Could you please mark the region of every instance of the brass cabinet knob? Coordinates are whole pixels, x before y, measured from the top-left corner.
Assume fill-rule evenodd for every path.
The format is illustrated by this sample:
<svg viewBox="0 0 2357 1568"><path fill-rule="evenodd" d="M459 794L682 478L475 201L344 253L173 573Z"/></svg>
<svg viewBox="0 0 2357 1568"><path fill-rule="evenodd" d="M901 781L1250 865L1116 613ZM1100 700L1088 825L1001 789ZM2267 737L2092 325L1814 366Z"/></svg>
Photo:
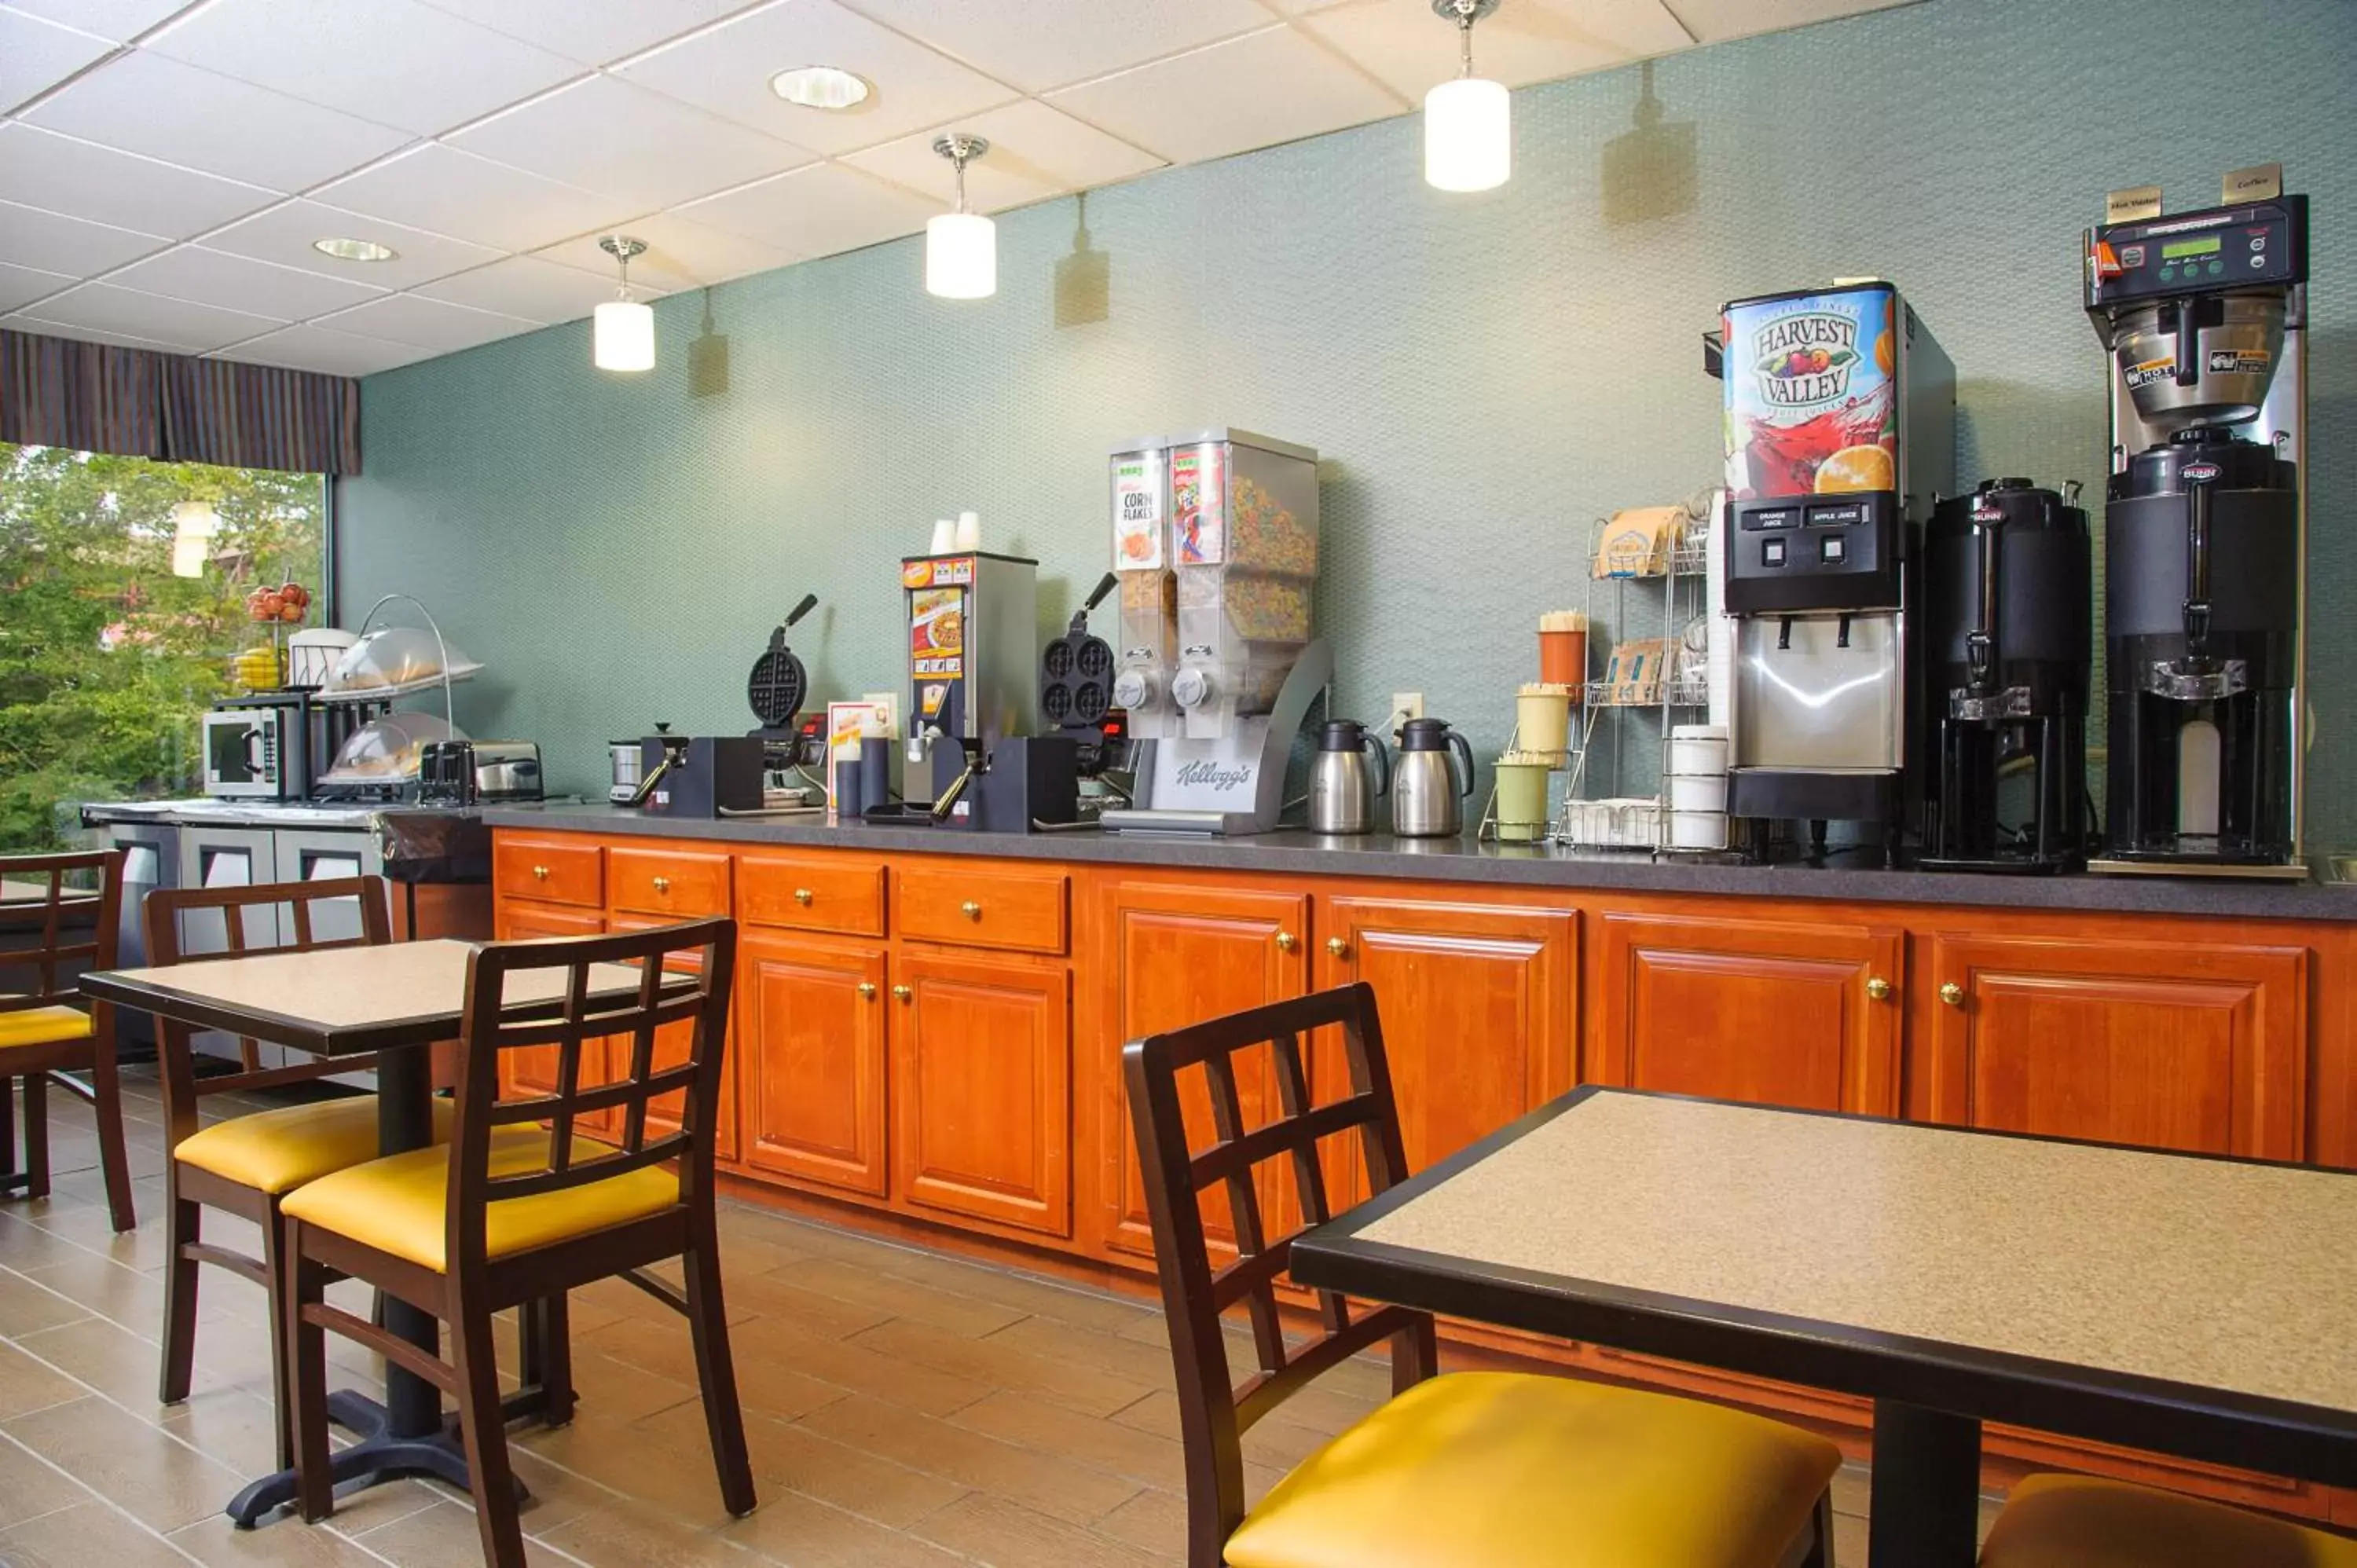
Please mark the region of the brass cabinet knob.
<svg viewBox="0 0 2357 1568"><path fill-rule="evenodd" d="M806 908L812 905L814 899L814 892L811 889L804 887L794 889L793 897L797 904Z"/></svg>
<svg viewBox="0 0 2357 1568"><path fill-rule="evenodd" d="M907 984L896 984L891 988L893 996L904 1004L911 1002L913 998L913 990Z"/></svg>
<svg viewBox="0 0 2357 1568"><path fill-rule="evenodd" d="M550 870L547 866L535 865L532 868L532 874L536 880L544 881L550 876Z"/></svg>
<svg viewBox="0 0 2357 1568"><path fill-rule="evenodd" d="M982 915L982 907L978 901L967 900L961 905L961 913L969 919L978 921Z"/></svg>
<svg viewBox="0 0 2357 1568"><path fill-rule="evenodd" d="M1292 933L1280 930L1275 935L1275 945L1280 951L1288 953L1293 951L1297 945L1297 939Z"/></svg>
<svg viewBox="0 0 2357 1568"><path fill-rule="evenodd" d="M1938 994L1943 1003L1953 1007L1961 1007L1964 1004L1965 995L1964 987L1956 982L1948 982L1940 986Z"/></svg>
<svg viewBox="0 0 2357 1568"><path fill-rule="evenodd" d="M857 993L863 1000L873 1000L877 993L877 986L874 982L863 982L857 983Z"/></svg>
<svg viewBox="0 0 2357 1568"><path fill-rule="evenodd" d="M1348 941L1338 936L1329 938L1325 944L1326 950L1331 956L1339 960L1346 958L1350 950Z"/></svg>
<svg viewBox="0 0 2357 1568"><path fill-rule="evenodd" d="M1873 976L1867 981L1865 989L1868 998L1878 1002L1888 1000L1892 993L1892 986L1887 979L1879 976Z"/></svg>
<svg viewBox="0 0 2357 1568"><path fill-rule="evenodd" d="M657 875L651 878L651 885L655 892L662 894L667 894L671 886L670 881L666 876Z"/></svg>

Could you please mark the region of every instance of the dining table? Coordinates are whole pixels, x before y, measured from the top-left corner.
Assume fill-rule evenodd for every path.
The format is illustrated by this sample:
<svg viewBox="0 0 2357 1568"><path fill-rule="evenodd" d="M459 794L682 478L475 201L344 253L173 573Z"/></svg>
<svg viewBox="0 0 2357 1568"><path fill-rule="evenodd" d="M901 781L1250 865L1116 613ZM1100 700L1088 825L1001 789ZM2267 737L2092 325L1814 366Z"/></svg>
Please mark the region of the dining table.
<svg viewBox="0 0 2357 1568"><path fill-rule="evenodd" d="M378 1148L386 1155L428 1146L433 1141L433 1090L428 1046L459 1037L473 942L444 939L199 960L170 966L97 972L81 979L82 992L96 1000L332 1059L376 1054ZM470 1486L465 1454L433 1384L400 1366L386 1364L382 1402L349 1388L330 1394L328 1413L356 1438L331 1456L335 1482L371 1485L405 1476L436 1477L465 1491ZM563 1007L569 971L554 968L511 972L502 1008L523 1018L554 1014ZM283 1469L250 1481L226 1506L231 1521L247 1528L295 1498L295 1474ZM438 1321L433 1313L387 1294L382 1298L383 1326L431 1353L440 1354ZM639 970L608 962L590 968L587 995L591 1002L629 999L640 988ZM511 1415L529 1413L536 1402L537 1367L524 1367L524 1391L509 1402Z"/></svg>
<svg viewBox="0 0 2357 1568"><path fill-rule="evenodd" d="M2337 1487L2357 1484L2357 1172L1690 1098L1590 1085L1576 1090L1294 1240L1289 1269L1298 1283L1511 1328L1860 1397L1873 1403L1869 1555L1876 1568L1968 1568L1976 1559L1982 1423L1996 1422Z"/></svg>

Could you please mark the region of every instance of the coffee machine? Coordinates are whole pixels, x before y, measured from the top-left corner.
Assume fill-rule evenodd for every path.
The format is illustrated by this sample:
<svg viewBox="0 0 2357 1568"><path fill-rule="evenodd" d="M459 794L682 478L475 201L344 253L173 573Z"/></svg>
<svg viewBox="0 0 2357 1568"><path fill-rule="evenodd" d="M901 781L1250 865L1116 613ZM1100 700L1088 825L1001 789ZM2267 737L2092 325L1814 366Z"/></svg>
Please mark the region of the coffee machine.
<svg viewBox="0 0 2357 1568"><path fill-rule="evenodd" d="M2087 839L2086 728L2092 660L2092 559L2090 524L2072 484L2061 494L2021 478L1997 478L1934 507L1924 546L1925 810L1922 866L1927 869L2048 873L2084 868Z"/></svg>
<svg viewBox="0 0 2357 1568"><path fill-rule="evenodd" d="M1723 515L1726 612L1736 621L1728 813L1737 818L1808 822L1821 852L1829 821L1860 824L1894 855L1911 818L1910 707L1917 662L1918 542L1935 500L1954 489L1954 375L1947 357L1891 284L1866 281L1730 302L1723 312L1720 344L1728 497Z"/></svg>
<svg viewBox="0 0 2357 1568"><path fill-rule="evenodd" d="M1136 773L1134 807L1103 812L1102 823L1112 831L1237 834L1269 831L1276 825L1293 740L1332 673L1330 652L1312 633L1312 597L1318 565L1320 514L1314 449L1222 426L1178 437L1151 437L1116 447L1109 458L1114 568L1121 585L1121 623L1113 701L1128 713Z"/></svg>
<svg viewBox="0 0 2357 1568"><path fill-rule="evenodd" d="M908 638L909 693L905 789L914 815L952 825L980 826L964 790L1002 744L1031 732L1037 652L1037 561L970 551L905 558L901 565Z"/></svg>
<svg viewBox="0 0 2357 1568"><path fill-rule="evenodd" d="M2162 216L2157 190L2119 193L2110 220L2086 232L2085 307L2113 362L2105 581L2108 756L2104 854L2096 871L2301 876L2298 854L2305 479L2307 199L2280 194L2280 170L2272 166L2230 174L2222 206Z"/></svg>

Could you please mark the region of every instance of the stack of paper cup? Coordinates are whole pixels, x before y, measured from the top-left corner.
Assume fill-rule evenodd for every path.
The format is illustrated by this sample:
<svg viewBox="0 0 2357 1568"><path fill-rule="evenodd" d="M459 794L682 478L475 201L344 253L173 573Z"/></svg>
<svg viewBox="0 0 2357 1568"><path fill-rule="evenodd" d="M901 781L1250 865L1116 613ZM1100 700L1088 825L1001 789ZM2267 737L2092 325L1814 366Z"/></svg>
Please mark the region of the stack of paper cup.
<svg viewBox="0 0 2357 1568"><path fill-rule="evenodd" d="M1666 792L1670 816L1670 848L1681 850L1724 850L1729 842L1727 808L1729 743L1727 729L1717 725L1675 725L1671 730Z"/></svg>
<svg viewBox="0 0 2357 1568"><path fill-rule="evenodd" d="M1533 682L1522 684L1517 694L1517 728L1519 750L1544 757L1550 768L1564 768L1568 757L1571 688L1567 685Z"/></svg>

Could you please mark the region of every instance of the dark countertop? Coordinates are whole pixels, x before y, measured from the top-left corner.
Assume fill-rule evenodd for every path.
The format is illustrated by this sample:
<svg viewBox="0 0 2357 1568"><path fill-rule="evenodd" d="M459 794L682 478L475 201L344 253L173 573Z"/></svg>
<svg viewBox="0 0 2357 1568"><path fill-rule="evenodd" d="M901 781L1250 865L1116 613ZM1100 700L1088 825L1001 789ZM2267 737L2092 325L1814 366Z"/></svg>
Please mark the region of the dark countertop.
<svg viewBox="0 0 2357 1568"><path fill-rule="evenodd" d="M971 855L1299 875L1394 878L1510 886L1585 887L1672 894L1747 895L1775 897L2324 921L2357 921L2357 886L2147 876L2029 876L1786 865L1759 866L1541 845L1482 843L1471 839L1400 839L1385 833L1339 839L1294 831L1235 839L1104 833L1094 830L1015 835L905 827L828 826L820 819L687 819L652 815L598 802L482 807L482 820L492 828L535 828L774 845L864 849L888 854Z"/></svg>

